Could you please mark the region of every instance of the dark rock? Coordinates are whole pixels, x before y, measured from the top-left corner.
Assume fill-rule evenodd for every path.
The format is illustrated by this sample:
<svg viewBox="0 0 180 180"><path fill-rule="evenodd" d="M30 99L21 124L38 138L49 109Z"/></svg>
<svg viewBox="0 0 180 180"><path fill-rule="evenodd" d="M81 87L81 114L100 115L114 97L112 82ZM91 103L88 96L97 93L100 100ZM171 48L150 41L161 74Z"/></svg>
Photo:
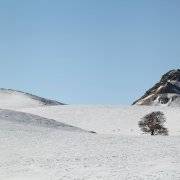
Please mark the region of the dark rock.
<svg viewBox="0 0 180 180"><path fill-rule="evenodd" d="M134 104L145 105L150 105L155 101L157 101L157 98L160 104L166 104L171 101L171 102L177 99L178 98L180 98L180 69L176 69L178 70L172 70L163 75L160 81L157 83L151 88L140 98L133 103L134 106ZM176 96L171 96L171 98L170 100L168 96L169 94L173 94Z"/></svg>

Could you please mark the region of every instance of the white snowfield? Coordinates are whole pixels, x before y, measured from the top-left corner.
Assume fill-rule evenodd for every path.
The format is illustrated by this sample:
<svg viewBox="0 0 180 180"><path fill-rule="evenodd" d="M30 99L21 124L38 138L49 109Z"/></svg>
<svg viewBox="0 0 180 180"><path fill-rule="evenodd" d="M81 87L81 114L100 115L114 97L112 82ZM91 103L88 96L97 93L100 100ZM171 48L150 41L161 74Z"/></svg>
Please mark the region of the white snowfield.
<svg viewBox="0 0 180 180"><path fill-rule="evenodd" d="M38 107L18 105L18 109L15 105L8 110L0 110L0 180L180 180L180 108L160 107L149 107L135 106L131 107L115 106L46 106ZM140 130L138 126L138 122L143 116L152 111L159 110L164 111L167 121L165 125L169 131L169 136L156 136L144 135ZM95 131L96 133L88 132Z"/></svg>
<svg viewBox="0 0 180 180"><path fill-rule="evenodd" d="M165 125L169 131L169 135L180 135L180 108L163 107L155 106L73 106L67 105L69 106L48 106L33 108L28 108L20 109L20 111L30 113L44 117L69 124L87 130L91 130L96 132L99 134L106 134L129 135L134 135L132 136L143 135L138 126L138 121L145 115L151 112L156 111L163 111L166 117L166 121Z"/></svg>

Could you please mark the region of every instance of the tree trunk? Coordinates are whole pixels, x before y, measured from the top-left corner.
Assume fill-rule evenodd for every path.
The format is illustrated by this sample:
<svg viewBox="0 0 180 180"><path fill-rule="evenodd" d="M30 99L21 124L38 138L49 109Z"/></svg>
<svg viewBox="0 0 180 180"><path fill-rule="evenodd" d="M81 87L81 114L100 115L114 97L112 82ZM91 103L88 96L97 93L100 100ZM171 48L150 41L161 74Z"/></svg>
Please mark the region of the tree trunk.
<svg viewBox="0 0 180 180"><path fill-rule="evenodd" d="M151 135L154 135L154 130L151 130Z"/></svg>

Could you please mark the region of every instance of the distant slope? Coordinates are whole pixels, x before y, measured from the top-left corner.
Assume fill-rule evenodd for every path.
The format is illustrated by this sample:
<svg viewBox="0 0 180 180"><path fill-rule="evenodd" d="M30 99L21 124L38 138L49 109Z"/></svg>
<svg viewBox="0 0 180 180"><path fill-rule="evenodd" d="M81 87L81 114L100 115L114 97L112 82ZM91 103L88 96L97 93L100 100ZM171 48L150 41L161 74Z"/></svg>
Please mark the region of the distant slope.
<svg viewBox="0 0 180 180"><path fill-rule="evenodd" d="M56 101L47 99L34 95L20 91L10 89L6 89L2 88L0 90L0 108L3 109L13 109L22 108L31 107L44 106L49 105L47 106L60 105L64 105L63 103Z"/></svg>

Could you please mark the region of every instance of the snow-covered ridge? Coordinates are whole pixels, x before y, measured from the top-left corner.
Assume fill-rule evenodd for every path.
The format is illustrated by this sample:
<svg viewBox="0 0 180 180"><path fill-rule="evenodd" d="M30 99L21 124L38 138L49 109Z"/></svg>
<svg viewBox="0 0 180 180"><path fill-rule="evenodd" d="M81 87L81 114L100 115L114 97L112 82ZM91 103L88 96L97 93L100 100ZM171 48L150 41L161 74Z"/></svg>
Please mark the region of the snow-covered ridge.
<svg viewBox="0 0 180 180"><path fill-rule="evenodd" d="M1 127L2 129L2 124L7 124L17 126L26 126L27 129L27 126L31 126L30 129L34 129L32 127L37 128L35 129L42 128L50 128L62 130L74 132L75 131L86 132L88 132L80 128L69 125L68 124L59 122L55 120L46 118L28 113L26 113L10 110L6 110L0 109L0 121Z"/></svg>
<svg viewBox="0 0 180 180"><path fill-rule="evenodd" d="M20 91L10 89L6 89L2 88L0 90L0 108L3 109L16 109L26 107L34 107L48 105L52 106L53 105L64 105L63 103L56 101L47 99L34 95Z"/></svg>

